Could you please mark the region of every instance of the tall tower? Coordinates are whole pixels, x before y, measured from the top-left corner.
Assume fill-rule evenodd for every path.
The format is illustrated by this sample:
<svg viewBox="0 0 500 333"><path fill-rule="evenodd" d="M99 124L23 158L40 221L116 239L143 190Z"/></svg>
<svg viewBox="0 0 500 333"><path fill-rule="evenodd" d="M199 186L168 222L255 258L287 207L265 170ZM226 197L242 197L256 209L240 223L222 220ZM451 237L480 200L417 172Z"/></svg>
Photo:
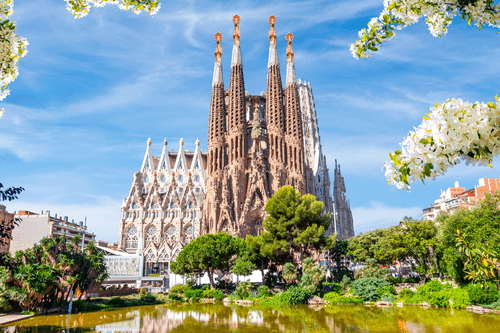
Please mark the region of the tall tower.
<svg viewBox="0 0 500 333"><path fill-rule="evenodd" d="M285 118L283 104L283 91L276 41L276 34L275 29L276 17L272 15L269 18L270 27L269 36L270 41L268 65L267 90L266 96L267 120L267 127L269 138L269 161L272 177L271 189L273 193L285 184L285 168L287 159L285 145Z"/></svg>
<svg viewBox="0 0 500 333"><path fill-rule="evenodd" d="M222 184L223 169L227 163L227 154L225 137L226 131L226 111L221 59L222 54L221 41L223 36L219 32L215 34L216 45L214 73L213 75L212 90L209 118L208 145L208 171L207 192L212 194L207 199L207 205L205 210L203 232L217 232L217 223L219 219L220 211Z"/></svg>
<svg viewBox="0 0 500 333"><path fill-rule="evenodd" d="M337 238L342 239L347 239L354 236L353 219L349 201L345 195L346 190L345 187L344 179L341 174L340 165L341 164L337 165L337 161L335 161L335 169L334 176L335 174L334 185L334 195L335 217L335 225L337 234Z"/></svg>
<svg viewBox="0 0 500 333"><path fill-rule="evenodd" d="M302 116L300 106L300 100L296 80L294 64L294 53L292 48L293 34L288 33L285 38L288 43L286 51L287 59L287 68L285 94L286 125L285 144L285 153L289 175L288 179L289 185L291 185L301 193L305 195L307 188L305 172L304 149L304 139L302 121Z"/></svg>
<svg viewBox="0 0 500 333"><path fill-rule="evenodd" d="M239 24L242 20L236 14L233 18L234 27L232 56L231 67L231 73L228 97L228 133L226 140L228 147L229 161L227 186L232 195L231 211L228 212L228 216L234 221L240 220L241 212L244 203L246 190L245 175L245 170L247 166L247 154L246 139L247 125L245 117L245 92L242 59L240 44L240 35Z"/></svg>

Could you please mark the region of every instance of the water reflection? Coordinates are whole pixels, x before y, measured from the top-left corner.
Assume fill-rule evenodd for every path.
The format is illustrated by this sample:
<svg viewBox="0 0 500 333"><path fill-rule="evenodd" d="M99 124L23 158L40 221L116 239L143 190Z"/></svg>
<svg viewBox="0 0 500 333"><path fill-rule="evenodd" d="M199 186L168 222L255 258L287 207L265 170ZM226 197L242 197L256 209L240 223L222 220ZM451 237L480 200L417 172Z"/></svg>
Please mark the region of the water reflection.
<svg viewBox="0 0 500 333"><path fill-rule="evenodd" d="M16 326L3 327L0 331L12 333L17 332L63 332L67 333L92 332L128 332L132 333L201 332L332 332L339 333L350 332L394 332L425 333L500 332L500 315L479 315L463 311L458 311L412 308L373 308L346 306L320 307L309 307L303 306L277 310L268 308L229 306L215 304L181 304L183 305L141 307L110 311L69 316L61 315L37 317L16 323Z"/></svg>

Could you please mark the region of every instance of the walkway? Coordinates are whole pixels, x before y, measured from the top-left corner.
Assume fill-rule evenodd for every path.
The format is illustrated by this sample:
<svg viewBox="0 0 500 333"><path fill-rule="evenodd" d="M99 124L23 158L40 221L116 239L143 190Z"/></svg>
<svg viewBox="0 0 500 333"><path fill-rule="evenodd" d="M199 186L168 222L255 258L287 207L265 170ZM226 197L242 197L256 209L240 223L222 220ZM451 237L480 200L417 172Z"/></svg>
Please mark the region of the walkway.
<svg viewBox="0 0 500 333"><path fill-rule="evenodd" d="M13 314L9 314L0 317L0 325L4 325L21 320L23 320L32 317L36 315L31 315Z"/></svg>

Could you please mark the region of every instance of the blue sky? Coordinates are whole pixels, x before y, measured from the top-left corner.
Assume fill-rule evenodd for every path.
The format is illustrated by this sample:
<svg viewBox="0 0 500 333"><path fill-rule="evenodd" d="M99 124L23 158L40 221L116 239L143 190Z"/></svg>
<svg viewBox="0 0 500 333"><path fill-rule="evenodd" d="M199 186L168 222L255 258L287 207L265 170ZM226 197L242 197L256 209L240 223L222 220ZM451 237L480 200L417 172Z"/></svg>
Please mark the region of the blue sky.
<svg viewBox="0 0 500 333"><path fill-rule="evenodd" d="M215 44L213 36L219 30L222 34L224 81L229 83L233 15L238 14L242 20L240 28L246 90L256 95L266 89L269 17L273 13L277 18L278 50L284 78L286 33L294 33L296 77L310 82L314 93L323 148L333 177L334 159L340 163L353 213L356 233L396 224L405 215L416 217L457 179L463 187L472 188L481 177L498 177L499 162L492 163L495 169L460 165L435 181L415 184L410 193L387 186L382 169L382 163L413 127L418 125L430 106L452 97L473 101L490 101L498 92L500 47L496 30L487 28L480 32L455 18L448 35L442 38L432 38L424 21L402 31L370 60L355 60L350 54L348 44L356 40L358 31L383 9L383 0L349 1L187 1L163 2L163 7L155 17L123 11L112 5L92 9L87 17L74 20L61 0L15 2L15 13L11 18L17 22L19 35L29 40L28 55L19 61L19 76L11 86L11 95L0 104L6 111L0 122L0 180L6 187L22 186L26 189L18 200L5 203L9 212L24 209L34 211L46 210L80 221L87 216L89 228L105 241L117 241L121 202L130 190L134 172L140 169L148 138L152 139L153 155L160 156L163 138L168 140L170 149L177 150L179 138L184 138L186 149L194 150L196 137L200 138L202 150L206 150L208 119Z"/></svg>

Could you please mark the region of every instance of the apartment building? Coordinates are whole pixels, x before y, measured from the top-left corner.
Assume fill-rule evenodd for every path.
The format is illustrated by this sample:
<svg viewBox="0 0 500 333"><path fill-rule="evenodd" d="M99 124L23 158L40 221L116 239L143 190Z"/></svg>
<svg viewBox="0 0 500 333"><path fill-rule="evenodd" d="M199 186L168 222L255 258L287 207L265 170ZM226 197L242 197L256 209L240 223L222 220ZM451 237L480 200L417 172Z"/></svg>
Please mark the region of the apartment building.
<svg viewBox="0 0 500 333"><path fill-rule="evenodd" d="M457 209L470 209L477 205L478 201L482 200L488 194L492 194L500 190L500 179L494 178L480 178L478 184L474 188L467 190L463 187L460 187L458 181L455 182L454 186L449 188L445 191L441 191L439 199L435 200L433 205L423 210L423 220L431 220L435 221L439 212L444 211L448 213L452 213Z"/></svg>
<svg viewBox="0 0 500 333"><path fill-rule="evenodd" d="M24 250L31 247L37 243L43 238L59 236L63 236L70 239L77 235L84 236L85 245L92 241L96 241L96 234L89 231L84 226L82 221L75 223L74 220L70 221L67 216L51 216L49 210L40 213L36 213L25 210L21 210L14 216L23 220L12 232L12 240L10 246L9 253L14 254L20 250Z"/></svg>

